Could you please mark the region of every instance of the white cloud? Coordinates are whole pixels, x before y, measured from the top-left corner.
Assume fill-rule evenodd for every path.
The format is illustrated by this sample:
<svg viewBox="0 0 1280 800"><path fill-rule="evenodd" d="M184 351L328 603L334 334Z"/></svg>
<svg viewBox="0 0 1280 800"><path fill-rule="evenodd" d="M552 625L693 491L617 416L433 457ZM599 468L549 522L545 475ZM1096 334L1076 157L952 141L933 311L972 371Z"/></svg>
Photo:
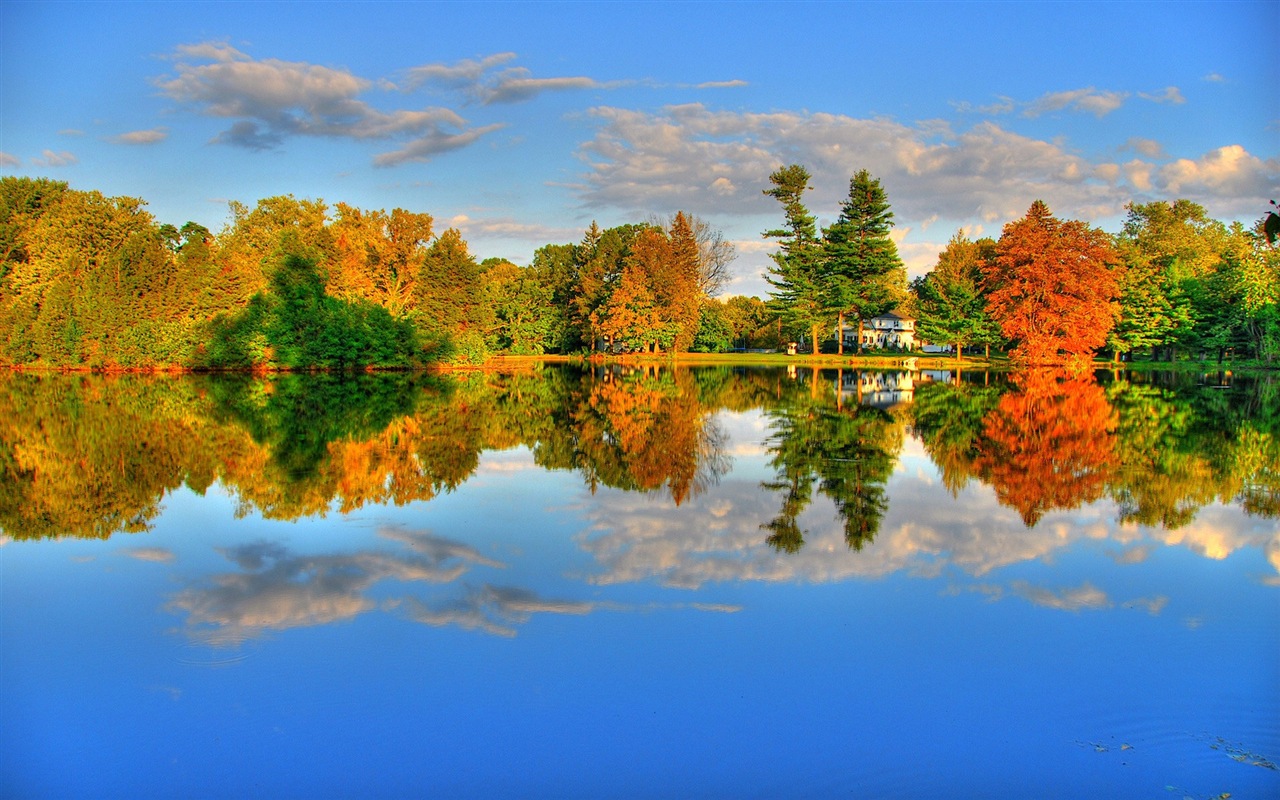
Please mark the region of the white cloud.
<svg viewBox="0 0 1280 800"><path fill-rule="evenodd" d="M6 152L0 152L0 166L11 167L15 167L20 166L21 160L15 156Z"/></svg>
<svg viewBox="0 0 1280 800"><path fill-rule="evenodd" d="M223 553L240 571L215 575L209 585L183 590L170 601L169 608L185 613L187 632L192 638L216 645L233 645L271 631L333 623L373 610L378 605L368 594L369 589L382 580L450 584L474 566L503 567L468 546L422 532L390 528L379 531L380 535L408 549L408 553L373 551L328 555L297 555L278 545L267 543L240 546Z"/></svg>
<svg viewBox="0 0 1280 800"><path fill-rule="evenodd" d="M430 64L409 69L406 73L405 89L410 90L425 86L440 86L451 89L462 89L479 84L484 76L492 69L516 58L516 54L512 52L504 52L477 59L465 59L452 64Z"/></svg>
<svg viewBox="0 0 1280 800"><path fill-rule="evenodd" d="M567 242L579 239L584 231L577 229L549 226L537 223L528 223L507 217L497 218L474 218L466 214L459 214L450 219L449 224L453 227L457 228L469 237L480 237L496 239L513 239L544 244L548 242Z"/></svg>
<svg viewBox="0 0 1280 800"><path fill-rule="evenodd" d="M373 162L379 167L429 159L436 155L468 146L501 125L467 129L465 120L452 110L441 108L378 110L360 98L374 88L373 82L344 70L307 63L270 59L256 60L226 45L207 43L177 48L176 74L155 81L165 95L208 116L235 120L230 127L213 138L215 142L261 150L278 146L291 136L309 136L371 140L406 138L410 140L398 150L378 155Z"/></svg>
<svg viewBox="0 0 1280 800"><path fill-rule="evenodd" d="M1001 96L995 102L983 105L976 105L967 101L953 102L952 106L958 113L975 113L993 116L1012 113L1016 107L1015 101L1011 97Z"/></svg>
<svg viewBox="0 0 1280 800"><path fill-rule="evenodd" d="M1139 93L1140 97L1147 100L1158 103L1179 105L1185 103L1186 101L1179 88L1174 86L1170 86L1157 93Z"/></svg>
<svg viewBox="0 0 1280 800"><path fill-rule="evenodd" d="M1109 608L1113 605L1106 593L1086 582L1079 587L1058 592L1028 584L1024 581L1014 581L1011 586L1015 593L1033 604L1055 609L1072 611L1087 610L1100 610Z"/></svg>
<svg viewBox="0 0 1280 800"><path fill-rule="evenodd" d="M156 128L154 129L133 131L117 135L111 140L119 144L138 145L149 145L161 142L168 138L168 131L164 128Z"/></svg>
<svg viewBox="0 0 1280 800"><path fill-rule="evenodd" d="M1151 139L1139 137L1130 137L1122 149L1131 150L1149 158L1164 158L1166 155L1164 148L1159 142Z"/></svg>
<svg viewBox="0 0 1280 800"><path fill-rule="evenodd" d="M474 102L486 105L523 102L545 92L598 88L611 88L620 84L608 84L583 76L539 78L533 76L530 70L524 67L497 68L515 59L516 53L504 52L478 59L465 59L452 64L435 63L412 68L406 71L403 83L406 90L421 88L442 89L460 92Z"/></svg>
<svg viewBox="0 0 1280 800"><path fill-rule="evenodd" d="M1101 91L1089 86L1089 88L1049 93L1030 103L1024 108L1023 115L1031 117L1062 110L1069 110L1090 113L1100 118L1121 107L1128 96L1127 92Z"/></svg>
<svg viewBox="0 0 1280 800"><path fill-rule="evenodd" d="M176 557L174 553L166 548L152 547L136 547L122 551L125 555L138 560L161 563L165 563L172 562Z"/></svg>
<svg viewBox="0 0 1280 800"><path fill-rule="evenodd" d="M60 167L74 165L78 163L77 157L73 154L67 151L54 151L46 149L42 151L42 157L38 158L32 160L34 164L46 167Z"/></svg>
<svg viewBox="0 0 1280 800"><path fill-rule="evenodd" d="M1273 158L1265 161L1248 153L1241 145L1228 145L1211 151L1198 159L1179 159L1160 168L1159 174L1163 187L1171 194L1199 196L1203 194L1263 197L1273 190L1280 177L1280 159Z"/></svg>
<svg viewBox="0 0 1280 800"><path fill-rule="evenodd" d="M530 99L543 92L579 89L601 88L605 85L587 77L534 78L528 70L523 68L513 68L503 71L491 85L484 88L481 101L485 105L520 102Z"/></svg>
<svg viewBox="0 0 1280 800"><path fill-rule="evenodd" d="M469 591L459 600L434 608L411 597L407 602L410 619L436 627L457 626L467 630L480 630L496 635L511 637L516 635L515 625L526 623L536 613L583 615L595 610L596 604L579 601L546 600L527 590L516 588L487 585L479 589Z"/></svg>
<svg viewBox="0 0 1280 800"><path fill-rule="evenodd" d="M435 130L426 135L409 142L400 149L378 154L373 161L374 165L380 167L396 166L408 162L420 162L427 161L439 154L464 148L474 143L482 136L505 127L501 122L455 134Z"/></svg>
<svg viewBox="0 0 1280 800"><path fill-rule="evenodd" d="M730 88L743 87L749 85L747 81L736 79L735 80L719 81L711 81L698 84L694 87L699 89L722 88Z"/></svg>
<svg viewBox="0 0 1280 800"><path fill-rule="evenodd" d="M1204 76L1203 80L1207 82L1219 83L1226 82L1226 78L1222 75L1216 72L1212 72Z"/></svg>
<svg viewBox="0 0 1280 800"><path fill-rule="evenodd" d="M1059 145L1013 133L987 121L957 133L931 124L909 125L886 119L803 112L748 113L712 111L699 104L668 107L656 113L608 107L594 108L590 115L601 124L593 138L580 146L579 155L588 168L580 192L588 205L611 207L634 213L686 211L709 215L766 215L774 212L772 201L762 194L772 170L786 163L803 163L813 175L809 207L819 214L833 211L847 192L849 176L866 167L883 182L899 223L935 218L951 222L994 221L1016 218L1036 199L1045 199L1058 213L1069 214L1078 208L1106 206L1118 213L1132 193L1091 177L1093 165Z"/></svg>
<svg viewBox="0 0 1280 800"><path fill-rule="evenodd" d="M1148 192L1153 188L1152 177L1154 169L1153 165L1138 159L1134 159L1122 166L1126 178L1133 187L1141 192Z"/></svg>

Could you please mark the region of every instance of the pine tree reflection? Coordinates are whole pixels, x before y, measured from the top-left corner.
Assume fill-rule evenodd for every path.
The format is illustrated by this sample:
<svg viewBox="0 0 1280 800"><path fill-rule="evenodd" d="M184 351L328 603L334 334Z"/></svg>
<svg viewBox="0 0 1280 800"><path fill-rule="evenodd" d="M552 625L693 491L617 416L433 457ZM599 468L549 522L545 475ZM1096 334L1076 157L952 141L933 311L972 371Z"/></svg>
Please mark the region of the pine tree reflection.
<svg viewBox="0 0 1280 800"><path fill-rule="evenodd" d="M849 547L857 551L874 540L888 506L886 485L903 443L903 425L890 414L875 407L858 404L845 405L841 394L842 376L833 370L829 376L813 370L797 370L796 380L770 412L770 434L766 445L773 456L770 465L778 472L774 480L763 482L763 488L784 493L778 516L761 526L769 533L766 541L778 551L793 553L803 547L805 534L797 520L812 500L815 488L834 502Z"/></svg>

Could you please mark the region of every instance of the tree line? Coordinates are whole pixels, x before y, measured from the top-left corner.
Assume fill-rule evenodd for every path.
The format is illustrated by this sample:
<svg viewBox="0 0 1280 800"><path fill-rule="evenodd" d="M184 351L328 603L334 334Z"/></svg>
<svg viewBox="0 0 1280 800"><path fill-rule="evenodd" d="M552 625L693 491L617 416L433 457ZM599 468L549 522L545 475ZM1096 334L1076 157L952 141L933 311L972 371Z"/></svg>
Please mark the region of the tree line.
<svg viewBox="0 0 1280 800"><path fill-rule="evenodd" d="M811 176L801 165L775 170L765 193L780 201L785 225L764 233L780 242L768 278L772 287L770 304L793 334L803 335L817 354L820 343L844 328L847 316L861 321L893 310L916 319L919 340L961 349L973 347L1008 349L1012 359L1023 364L1081 363L1104 351L1117 361L1142 354L1158 360L1175 360L1180 354L1236 355L1272 363L1280 353L1280 252L1275 245L1280 219L1273 211L1250 228L1211 219L1203 207L1187 200L1128 205L1123 230L1113 236L1077 220L1058 220L1043 201L1035 200L1024 217L1005 225L999 238L970 239L958 231L928 273L909 284L892 238L893 215L882 185L865 170L855 173L835 223L820 231L803 198ZM837 337L836 352L843 352L843 335ZM864 338L858 321L858 347Z"/></svg>
<svg viewBox="0 0 1280 800"><path fill-rule="evenodd" d="M1185 355L1235 356L1273 362L1280 353L1280 252L1266 234L1266 223L1225 225L1188 200L1131 204L1122 230L1113 236L1079 221L1057 219L1040 200L995 239L954 235L927 275L910 282L892 237L893 215L886 191L865 169L855 174L834 223L821 229L803 199L811 176L801 165L775 170L764 192L781 203L783 224L763 234L779 243L768 272L769 296L716 298L727 283L735 247L705 221L684 212L604 229L593 223L578 242L541 246L527 267L492 258L478 261L457 229L438 232L429 213L372 210L283 196L230 205L230 220L218 233L190 221L180 227L156 221L138 198L106 196L45 179L0 177L0 365L93 368L294 369L420 366L444 360L478 363L496 353L517 355L777 349L799 338L816 354L824 344L843 354L846 329L863 348L862 321L890 311L917 319L917 339L956 348L999 348L1021 363L1082 362L1101 351L1118 360L1142 356L1169 361Z"/></svg>
<svg viewBox="0 0 1280 800"><path fill-rule="evenodd" d="M109 197L52 180L0 177L0 365L100 368L221 368L288 369L419 366L444 359L478 363L493 353L528 354L593 352L599 349L654 352L729 347L735 338L749 343L766 325L766 312L758 299L716 304L710 298L725 284L734 247L704 221L687 214L602 229L593 223L579 243L544 246L527 268L499 259L476 260L458 229L436 232L432 216L400 209L372 211L285 196L263 199L253 208L233 201L227 226L216 233L192 221L179 227L155 221L140 198Z"/></svg>

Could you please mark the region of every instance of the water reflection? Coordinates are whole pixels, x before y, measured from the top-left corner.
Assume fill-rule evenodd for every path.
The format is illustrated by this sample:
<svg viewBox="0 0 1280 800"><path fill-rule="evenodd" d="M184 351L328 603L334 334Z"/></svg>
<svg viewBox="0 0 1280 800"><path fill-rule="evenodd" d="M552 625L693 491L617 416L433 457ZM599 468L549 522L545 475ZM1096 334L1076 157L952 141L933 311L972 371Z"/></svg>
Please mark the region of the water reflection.
<svg viewBox="0 0 1280 800"><path fill-rule="evenodd" d="M593 492L604 486L688 505L732 472L735 447L724 427L725 413L763 414L773 509L760 511L753 525L770 548L795 555L811 540L802 518L818 497L831 502L847 547L857 552L875 540L891 505L886 489L907 441L919 441L953 498L972 484L990 487L1000 505L1016 510L1025 528L1037 528L1048 514L1112 500L1119 524L1157 527L1168 538L1200 541L1205 554L1218 555L1231 545L1190 531L1202 508L1224 503L1266 520L1280 512L1280 391L1273 376L1208 383L1168 376L1070 376L1038 371L1002 377L940 373L867 374L841 370L623 369L549 368L438 379L406 374L361 375L204 376L185 378L11 375L0 381L0 526L13 539L59 536L101 537L147 529L166 494L184 485L201 493L217 481L235 496L243 513L286 520L431 499L468 481L484 452L524 446L543 469L575 471Z"/></svg>
<svg viewBox="0 0 1280 800"><path fill-rule="evenodd" d="M975 795L1012 784L1053 786L1072 796L1144 796L1176 784L1197 797L1275 794L1274 588L1280 585L1280 531L1275 520L1277 413L1274 379L1190 380L1176 376L916 373L885 376L800 367L780 370L552 368L434 380L402 374L325 379L312 395L312 376L159 379L17 375L0 382L0 563L4 569L5 737L7 796L412 794L427 785L457 796L553 795L583 783L579 796L772 794Z"/></svg>
<svg viewBox="0 0 1280 800"><path fill-rule="evenodd" d="M843 402L847 394L843 371L838 371L834 383L822 380L818 371L810 370L810 390L785 392L765 411L771 423L767 444L777 476L764 487L782 494L781 508L774 518L762 526L768 533L767 542L777 550L793 553L803 547L805 534L796 521L814 496L815 490L833 501L849 548L859 550L874 539L888 505L885 484L894 467L903 439L903 421L882 408L889 393L882 385L905 386L907 377L862 381L854 374L851 381L859 390L852 396L863 401L846 407ZM871 384L869 391L862 392L863 384Z"/></svg>

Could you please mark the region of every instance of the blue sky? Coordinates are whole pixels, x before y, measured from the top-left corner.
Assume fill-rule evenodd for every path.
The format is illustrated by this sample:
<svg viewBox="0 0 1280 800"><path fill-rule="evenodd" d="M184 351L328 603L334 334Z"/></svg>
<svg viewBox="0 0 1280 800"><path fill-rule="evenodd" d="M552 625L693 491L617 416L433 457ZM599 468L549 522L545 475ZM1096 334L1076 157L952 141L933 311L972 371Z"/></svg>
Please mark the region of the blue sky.
<svg viewBox="0 0 1280 800"><path fill-rule="evenodd" d="M160 222L198 221L217 231L228 221L227 203L287 194L374 209L401 207L434 215L439 230L458 226L478 257L502 256L524 265L542 243L577 241L592 219L607 227L685 209L708 220L739 246L729 293L763 294L768 248L759 233L781 219L775 202L761 194L771 169L801 162L815 175L808 204L823 222L833 220L852 174L864 167L880 178L894 207L900 249L913 275L923 272L956 229L994 236L1039 197L1057 213L1117 231L1127 202L1187 197L1222 219L1256 220L1280 191L1280 3L676 3L351 3L3 2L0 8L0 171L65 180L75 187L144 198Z"/></svg>

